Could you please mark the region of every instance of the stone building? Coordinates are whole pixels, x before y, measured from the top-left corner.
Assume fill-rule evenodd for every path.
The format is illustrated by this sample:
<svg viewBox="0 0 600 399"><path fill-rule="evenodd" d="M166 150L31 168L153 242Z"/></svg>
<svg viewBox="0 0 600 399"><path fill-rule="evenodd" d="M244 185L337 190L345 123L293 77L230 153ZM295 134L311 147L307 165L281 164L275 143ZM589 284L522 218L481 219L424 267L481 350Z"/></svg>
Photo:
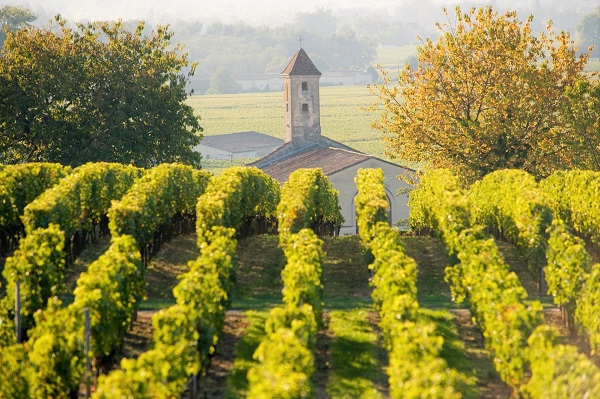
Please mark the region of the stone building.
<svg viewBox="0 0 600 399"><path fill-rule="evenodd" d="M284 144L276 150L250 165L258 167L282 184L287 180L290 173L301 168L321 168L330 180L334 188L339 191L339 201L345 221L339 234L355 234L357 230L355 205L354 201L357 191L354 179L359 168L382 168L385 178L385 189L390 208L390 223L408 218L408 195L395 195L402 189L409 185L396 177L407 172L402 166L359 152L347 146L321 135L320 114L319 79L321 75L302 47L293 57L286 69L281 73L284 83Z"/></svg>

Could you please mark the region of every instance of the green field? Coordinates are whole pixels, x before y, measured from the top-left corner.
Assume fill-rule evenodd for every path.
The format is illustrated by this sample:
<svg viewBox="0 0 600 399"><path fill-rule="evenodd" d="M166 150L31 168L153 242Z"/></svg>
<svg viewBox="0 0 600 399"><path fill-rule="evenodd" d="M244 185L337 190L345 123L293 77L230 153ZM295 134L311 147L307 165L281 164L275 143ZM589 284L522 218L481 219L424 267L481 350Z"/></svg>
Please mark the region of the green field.
<svg viewBox="0 0 600 399"><path fill-rule="evenodd" d="M194 108L196 115L201 116L201 125L206 136L246 131L256 131L277 137L283 138L284 116L282 91L270 93L246 93L231 95L209 95L193 96L188 99L188 104ZM380 157L384 155L384 146L379 132L370 126L378 115L363 109L376 101L376 96L372 94L366 86L337 86L320 88L322 135L352 147L362 152Z"/></svg>

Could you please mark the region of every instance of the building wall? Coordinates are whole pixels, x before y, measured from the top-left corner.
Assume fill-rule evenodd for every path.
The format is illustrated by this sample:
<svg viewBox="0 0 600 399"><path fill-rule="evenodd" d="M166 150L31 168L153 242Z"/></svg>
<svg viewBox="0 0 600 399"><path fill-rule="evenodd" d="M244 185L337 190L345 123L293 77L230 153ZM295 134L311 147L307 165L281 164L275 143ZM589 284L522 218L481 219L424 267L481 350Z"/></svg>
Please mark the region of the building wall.
<svg viewBox="0 0 600 399"><path fill-rule="evenodd" d="M198 144L193 150L197 152L201 153L204 159L221 159L244 158L252 158L260 156L255 150L240 152L235 152L235 153L219 149L201 144Z"/></svg>
<svg viewBox="0 0 600 399"><path fill-rule="evenodd" d="M384 182L387 196L390 203L392 224L402 220L408 219L409 215L408 202L408 195L406 194L399 196L397 194L400 189L411 187L406 183L396 177L404 173L405 169L400 166L391 164L375 158L370 159L346 169L328 176L334 188L339 191L338 199L341 207L342 214L345 220L339 234L343 235L356 234L357 230L356 225L356 213L354 199L358 191L354 179L359 168L381 168L384 173ZM403 229L407 227L400 227Z"/></svg>
<svg viewBox="0 0 600 399"><path fill-rule="evenodd" d="M212 147L200 144L193 148L194 151L201 153L204 159L231 159L233 153Z"/></svg>

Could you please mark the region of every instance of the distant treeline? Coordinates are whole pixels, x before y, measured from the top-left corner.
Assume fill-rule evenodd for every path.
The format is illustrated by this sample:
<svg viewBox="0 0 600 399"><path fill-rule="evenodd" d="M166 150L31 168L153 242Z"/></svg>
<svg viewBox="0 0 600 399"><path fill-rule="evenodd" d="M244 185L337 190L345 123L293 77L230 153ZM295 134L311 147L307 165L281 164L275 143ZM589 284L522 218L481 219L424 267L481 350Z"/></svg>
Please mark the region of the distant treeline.
<svg viewBox="0 0 600 399"><path fill-rule="evenodd" d="M337 25L331 11L322 10L312 14L303 14L307 22L276 27L263 26L257 27L241 22L233 24L214 22L207 26L200 24L186 24L170 26L176 34L175 40L186 45L186 50L190 55L190 59L199 61L198 74L213 74L220 69L226 69L233 74L252 74L270 72L281 72L285 67L294 53L301 47L305 49L319 70L323 71L340 70L366 70L375 60L377 40L367 35L359 33L349 25L341 26Z"/></svg>
<svg viewBox="0 0 600 399"><path fill-rule="evenodd" d="M397 5L395 9L378 9L367 7L341 11L328 8L317 8L314 12L296 13L293 23L280 25L277 21L260 26L254 26L244 22L227 23L219 22L171 22L171 28L175 33L174 41L185 44L191 60L200 61L196 74L212 75L220 69L226 69L232 74L251 74L282 71L301 44L320 71L343 70L365 70L375 63L376 47L381 46L393 46L414 45L421 43L419 38L436 40L439 33L434 23L443 19L440 6L431 0L419 0ZM589 37L597 36L586 27L595 25L600 14L600 7L593 9L582 7L576 10L559 5L553 0L543 1L533 0L518 6L506 7L499 2L494 8L501 12L507 8L517 8L520 18L524 20L530 15L535 16L531 27L535 31L542 31L551 19L558 30L563 29L569 31L577 38L582 50L592 44ZM462 1L460 7L466 10L477 3Z"/></svg>

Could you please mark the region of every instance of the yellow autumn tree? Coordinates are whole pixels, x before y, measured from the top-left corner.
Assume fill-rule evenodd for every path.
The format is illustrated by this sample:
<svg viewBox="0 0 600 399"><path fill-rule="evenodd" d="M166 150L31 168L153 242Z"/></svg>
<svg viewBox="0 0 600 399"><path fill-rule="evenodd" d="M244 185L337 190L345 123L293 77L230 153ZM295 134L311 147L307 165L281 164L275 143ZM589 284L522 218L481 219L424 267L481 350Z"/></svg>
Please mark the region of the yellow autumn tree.
<svg viewBox="0 0 600 399"><path fill-rule="evenodd" d="M590 54L577 55L577 49L567 32L554 33L550 24L543 33L536 37L531 31L532 15L524 22L519 21L516 12L509 11L501 15L488 6L464 12L457 6L453 22L445 9L448 23L436 25L442 33L436 43L427 38L418 49L418 68L412 69L408 64L399 75L397 83L384 73L384 84L372 86L372 90L378 97L378 101L370 108L381 115L372 125L382 131L388 155L429 167L446 167L471 181L497 169L508 168L523 169L537 176L545 176L555 169L575 166L578 161L569 146L574 134L573 123L566 124L563 113L569 102L567 90L583 76L582 70Z"/></svg>

